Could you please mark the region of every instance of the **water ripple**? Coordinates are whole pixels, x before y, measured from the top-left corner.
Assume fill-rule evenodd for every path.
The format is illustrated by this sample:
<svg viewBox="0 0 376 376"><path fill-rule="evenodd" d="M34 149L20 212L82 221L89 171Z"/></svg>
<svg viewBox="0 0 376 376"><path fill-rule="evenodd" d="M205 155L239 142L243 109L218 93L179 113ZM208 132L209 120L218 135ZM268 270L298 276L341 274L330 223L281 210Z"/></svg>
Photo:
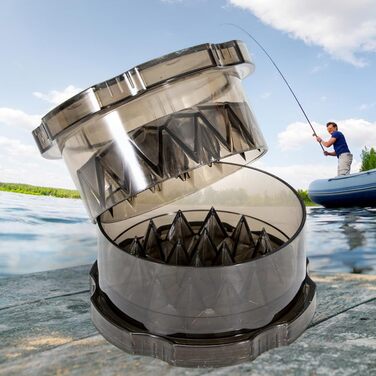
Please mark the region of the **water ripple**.
<svg viewBox="0 0 376 376"><path fill-rule="evenodd" d="M78 200L31 196L4 192L0 192L0 276L40 271L85 264L93 263L97 255L96 228L90 222L82 202ZM320 207L315 207L307 209L306 239L306 250L309 258L311 270L331 272L376 273L376 209L365 208L343 209L327 209Z"/></svg>
<svg viewBox="0 0 376 376"><path fill-rule="evenodd" d="M310 269L320 271L332 271L356 273L376 273L376 210L365 208L335 209L328 209L320 207L308 208L307 225L307 253L310 260Z"/></svg>

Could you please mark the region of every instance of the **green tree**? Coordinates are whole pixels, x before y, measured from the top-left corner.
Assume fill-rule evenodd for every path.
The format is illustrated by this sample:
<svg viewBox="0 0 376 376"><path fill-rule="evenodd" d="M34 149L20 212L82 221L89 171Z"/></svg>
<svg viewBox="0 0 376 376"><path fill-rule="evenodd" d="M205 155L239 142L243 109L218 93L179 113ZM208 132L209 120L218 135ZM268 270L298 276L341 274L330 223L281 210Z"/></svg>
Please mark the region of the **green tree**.
<svg viewBox="0 0 376 376"><path fill-rule="evenodd" d="M372 146L369 150L366 146L362 151L361 154L362 163L361 165L360 172L365 171L371 170L376 168L376 152L374 148Z"/></svg>

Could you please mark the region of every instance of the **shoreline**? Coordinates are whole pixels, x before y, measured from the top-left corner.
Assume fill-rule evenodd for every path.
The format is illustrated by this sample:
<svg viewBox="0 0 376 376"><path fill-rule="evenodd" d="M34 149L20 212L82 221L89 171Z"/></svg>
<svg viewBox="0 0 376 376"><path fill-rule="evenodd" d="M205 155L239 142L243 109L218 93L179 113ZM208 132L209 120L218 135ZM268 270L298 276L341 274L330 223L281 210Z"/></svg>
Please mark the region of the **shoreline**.
<svg viewBox="0 0 376 376"><path fill-rule="evenodd" d="M50 196L59 198L63 198L80 199L79 191L67 189L37 186L27 184L11 183L0 183L0 191L32 195L41 196Z"/></svg>
<svg viewBox="0 0 376 376"><path fill-rule="evenodd" d="M82 199L81 198L78 191L69 189L38 186L31 185L27 184L13 183L4 183L0 182L0 191L40 196L48 196L52 197L61 198ZM304 203L306 207L315 206L319 206L311 201L308 196L307 190L297 189L297 192Z"/></svg>

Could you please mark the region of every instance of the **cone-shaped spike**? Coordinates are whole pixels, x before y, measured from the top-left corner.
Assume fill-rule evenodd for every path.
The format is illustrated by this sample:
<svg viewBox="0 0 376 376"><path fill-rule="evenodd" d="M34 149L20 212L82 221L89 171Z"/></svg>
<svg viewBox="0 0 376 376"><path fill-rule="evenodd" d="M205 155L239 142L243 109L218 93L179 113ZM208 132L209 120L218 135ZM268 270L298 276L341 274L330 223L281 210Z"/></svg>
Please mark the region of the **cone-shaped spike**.
<svg viewBox="0 0 376 376"><path fill-rule="evenodd" d="M217 257L215 260L213 265L223 266L230 265L234 264L234 261L231 255L231 252L226 243L227 242L221 242L222 245L220 249Z"/></svg>
<svg viewBox="0 0 376 376"><path fill-rule="evenodd" d="M171 252L174 247L174 243L172 243L168 241L162 241L161 244L162 249L164 257L164 260L167 260Z"/></svg>
<svg viewBox="0 0 376 376"><path fill-rule="evenodd" d="M171 251L167 260L167 264L174 265L188 265L188 260L189 262L188 256L186 252L183 244L181 240L178 240L177 242Z"/></svg>
<svg viewBox="0 0 376 376"><path fill-rule="evenodd" d="M240 242L241 243L254 247L255 245L251 232L246 219L243 215L239 221L231 236L231 237L235 243L235 245Z"/></svg>
<svg viewBox="0 0 376 376"><path fill-rule="evenodd" d="M227 236L227 234L219 217L214 208L212 207L209 212L205 219L201 229L199 233L202 234L205 229L208 233L208 234L213 242L215 247L217 247Z"/></svg>
<svg viewBox="0 0 376 376"><path fill-rule="evenodd" d="M264 228L263 228L259 236L255 249L255 253L257 256L266 254L267 253L273 250L273 247L270 240L269 236L265 230Z"/></svg>
<svg viewBox="0 0 376 376"><path fill-rule="evenodd" d="M232 238L231 237L227 237L221 242L217 248L219 251L225 244L230 251L231 255L233 255L234 242Z"/></svg>
<svg viewBox="0 0 376 376"><path fill-rule="evenodd" d="M144 248L146 256L149 257L159 260L164 261L164 256L161 245L161 241L156 227L153 221L151 219L150 221L146 233L144 240Z"/></svg>
<svg viewBox="0 0 376 376"><path fill-rule="evenodd" d="M184 172L184 173L179 175L178 177L183 181L185 181L190 178L190 176L188 172Z"/></svg>
<svg viewBox="0 0 376 376"><path fill-rule="evenodd" d="M200 267L204 266L203 261L201 259L200 253L198 252L196 252L193 256L190 264L191 266Z"/></svg>
<svg viewBox="0 0 376 376"><path fill-rule="evenodd" d="M216 258L217 257L217 253L216 248L209 236L208 232L205 228L201 235L200 234L200 239L198 243L194 253L193 258L195 257L197 253L200 255L200 259L201 259L204 266L211 266Z"/></svg>
<svg viewBox="0 0 376 376"><path fill-rule="evenodd" d="M182 241L186 250L189 246L191 239L194 235L194 233L183 213L179 210L176 215L174 219L167 235L167 240L174 244L178 241Z"/></svg>
<svg viewBox="0 0 376 376"><path fill-rule="evenodd" d="M199 235L195 235L191 238L190 243L187 249L187 254L191 259L194 253L198 243L200 239L200 237Z"/></svg>
<svg viewBox="0 0 376 376"><path fill-rule="evenodd" d="M249 227L247 222L244 216L242 216L239 221L236 227L231 236L234 242L233 255L236 262L241 262L248 261L254 256L255 250L255 243L253 239L252 234Z"/></svg>
<svg viewBox="0 0 376 376"><path fill-rule="evenodd" d="M128 249L128 252L132 255L136 256L137 257L145 257L145 252L138 238L135 236L134 240L133 240Z"/></svg>

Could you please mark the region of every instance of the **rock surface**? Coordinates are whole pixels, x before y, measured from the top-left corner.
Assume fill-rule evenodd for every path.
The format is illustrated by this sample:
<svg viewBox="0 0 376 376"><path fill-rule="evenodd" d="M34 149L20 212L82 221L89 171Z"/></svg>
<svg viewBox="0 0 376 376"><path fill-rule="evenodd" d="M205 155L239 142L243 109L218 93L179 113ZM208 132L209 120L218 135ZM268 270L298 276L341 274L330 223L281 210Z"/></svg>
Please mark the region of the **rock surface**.
<svg viewBox="0 0 376 376"><path fill-rule="evenodd" d="M317 284L317 310L310 328L297 340L289 346L271 350L259 356L256 360L229 367L213 369L198 369L178 368L156 359L126 354L107 342L96 330L90 321L89 304L89 286L88 277L90 265L72 268L0 279L0 375L149 375L187 376L206 375L326 375L376 375L376 276L349 274L315 274L311 276Z"/></svg>

